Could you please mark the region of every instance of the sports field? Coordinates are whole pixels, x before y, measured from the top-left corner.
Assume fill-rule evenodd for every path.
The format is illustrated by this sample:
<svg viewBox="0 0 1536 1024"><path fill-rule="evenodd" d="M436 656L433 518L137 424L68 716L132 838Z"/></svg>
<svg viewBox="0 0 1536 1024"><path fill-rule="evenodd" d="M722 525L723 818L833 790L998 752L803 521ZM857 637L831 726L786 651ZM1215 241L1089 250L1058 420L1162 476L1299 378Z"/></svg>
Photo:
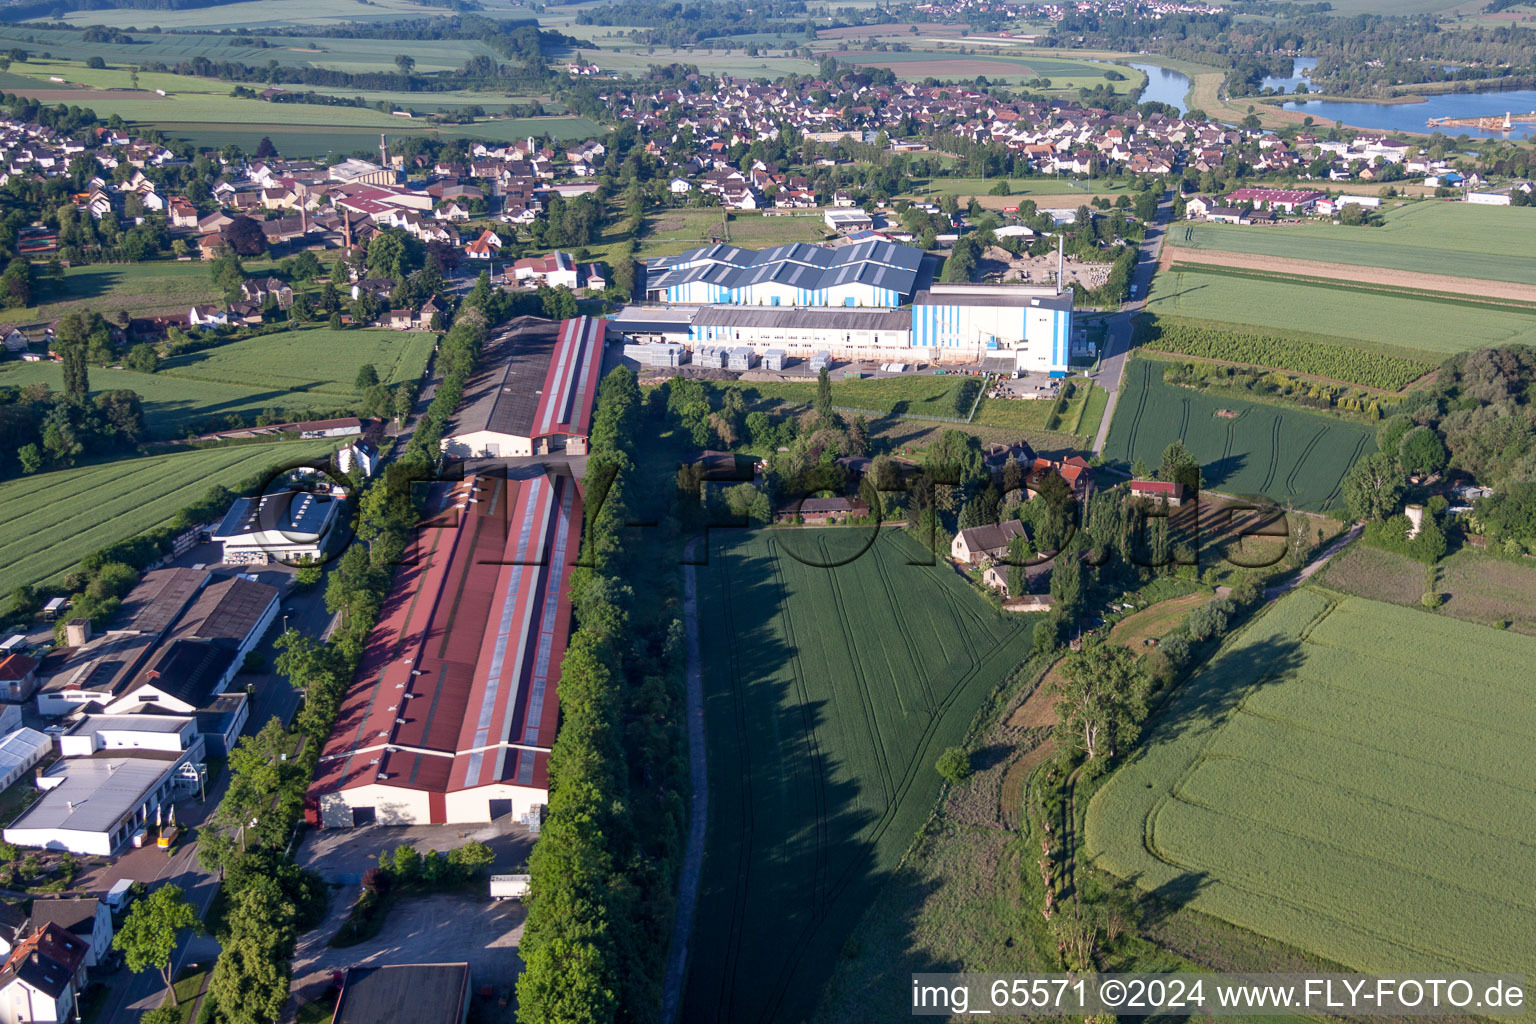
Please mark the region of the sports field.
<svg viewBox="0 0 1536 1024"><path fill-rule="evenodd" d="M395 383L420 377L431 351L434 336L429 333L364 330L336 332L320 328L255 337L165 360L156 374L91 367L89 377L92 392L125 388L140 394L149 430L159 438L183 436L187 427L234 414L249 416L268 409L329 411L353 406L358 396L353 386L360 366L372 362L383 382ZM59 363L0 362L0 386L22 386L39 381L62 391L62 369Z"/></svg>
<svg viewBox="0 0 1536 1024"><path fill-rule="evenodd" d="M0 482L0 549L6 553L0 564L0 593L8 593L18 585L39 583L66 572L85 555L165 523L215 484L232 485L271 467L289 466L326 455L338 445L333 439L249 445L121 459Z"/></svg>
<svg viewBox="0 0 1536 1024"><path fill-rule="evenodd" d="M1028 653L1032 627L1019 619L1005 620L947 566L910 565L927 559L921 547L901 531L885 530L869 552L858 555L871 530L826 528L713 535L708 565L697 569L710 776L709 832L682 1020L799 1021L806 1018L855 927L932 809L940 782L933 765L943 748L960 742L982 700ZM808 566L805 561L845 563L831 569Z"/></svg>
<svg viewBox="0 0 1536 1024"><path fill-rule="evenodd" d="M1178 894L1181 903L1356 970L1370 972L1427 970L1529 973L1536 968L1536 904L1523 881L1536 875L1536 705L1530 701L1530 666L1536 663L1536 639L1393 605L1303 587L1271 607L1177 693L1152 724L1142 749L1093 797L1086 814L1086 851L1097 865L1146 889Z"/></svg>
<svg viewBox="0 0 1536 1024"><path fill-rule="evenodd" d="M1425 201L1385 211L1381 228L1348 227L1330 224L1289 224L1260 228L1208 223L1174 224L1166 234L1169 241L1182 248L1243 253L1527 284L1536 281L1536 256L1532 255L1529 239L1536 226L1536 209Z"/></svg>
<svg viewBox="0 0 1536 1024"><path fill-rule="evenodd" d="M1103 454L1129 468L1138 460L1156 468L1166 445L1182 438L1202 463L1205 485L1222 492L1264 497L1303 509L1325 511L1338 505L1342 480L1357 458L1374 450L1374 433L1369 427L1306 411L1246 401L1236 397L1170 385L1163 380L1163 362L1137 358L1130 362Z"/></svg>
<svg viewBox="0 0 1536 1024"><path fill-rule="evenodd" d="M1151 312L1280 330L1294 329L1353 340L1360 347L1435 362L1457 352L1479 347L1536 342L1536 307L1484 304L1425 294L1308 278L1190 267L1178 264L1155 275L1147 306Z"/></svg>

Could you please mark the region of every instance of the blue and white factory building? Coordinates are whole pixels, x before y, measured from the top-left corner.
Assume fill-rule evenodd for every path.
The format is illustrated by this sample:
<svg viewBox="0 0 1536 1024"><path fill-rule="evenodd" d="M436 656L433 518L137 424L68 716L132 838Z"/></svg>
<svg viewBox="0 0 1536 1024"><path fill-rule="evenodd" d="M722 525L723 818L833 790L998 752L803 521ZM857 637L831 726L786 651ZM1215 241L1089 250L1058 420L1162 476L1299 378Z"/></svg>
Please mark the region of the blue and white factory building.
<svg viewBox="0 0 1536 1024"><path fill-rule="evenodd" d="M833 249L798 242L756 252L722 243L651 261L647 267L646 306L632 306L610 318L610 329L633 340L654 339L692 346L747 346L760 355L773 349L794 358L825 354L837 359L969 363L985 358L1010 360L1018 370L1055 376L1067 373L1071 358L1073 297L1050 286L928 284L932 267L924 267L922 250L877 238Z"/></svg>

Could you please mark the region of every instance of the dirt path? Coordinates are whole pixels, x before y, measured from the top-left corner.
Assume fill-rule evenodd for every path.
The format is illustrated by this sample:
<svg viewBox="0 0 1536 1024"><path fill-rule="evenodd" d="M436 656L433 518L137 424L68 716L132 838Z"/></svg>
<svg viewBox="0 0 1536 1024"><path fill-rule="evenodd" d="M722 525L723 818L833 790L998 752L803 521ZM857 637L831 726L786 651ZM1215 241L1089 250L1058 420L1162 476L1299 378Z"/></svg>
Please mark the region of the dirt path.
<svg viewBox="0 0 1536 1024"><path fill-rule="evenodd" d="M1176 257L1170 255L1171 246L1165 249L1165 259L1175 260L1182 265L1202 265L1306 276L1389 287L1460 295L1470 299L1536 302L1536 286L1471 278L1419 273L1365 266L1206 249L1180 248Z"/></svg>
<svg viewBox="0 0 1536 1024"><path fill-rule="evenodd" d="M1305 582L1322 569L1333 556L1360 536L1363 529L1359 526L1354 526L1330 543L1328 547L1294 577L1283 583L1266 589L1266 598L1270 600L1276 599Z"/></svg>
<svg viewBox="0 0 1536 1024"><path fill-rule="evenodd" d="M697 598L696 566L692 564L700 537L688 543L685 555L685 582L684 615L686 643L686 696L689 749L691 798L688 840L681 872L672 938L664 981L662 1023L669 1024L676 1019L680 1007L683 983L686 975L687 952L698 895L707 826L708 785Z"/></svg>

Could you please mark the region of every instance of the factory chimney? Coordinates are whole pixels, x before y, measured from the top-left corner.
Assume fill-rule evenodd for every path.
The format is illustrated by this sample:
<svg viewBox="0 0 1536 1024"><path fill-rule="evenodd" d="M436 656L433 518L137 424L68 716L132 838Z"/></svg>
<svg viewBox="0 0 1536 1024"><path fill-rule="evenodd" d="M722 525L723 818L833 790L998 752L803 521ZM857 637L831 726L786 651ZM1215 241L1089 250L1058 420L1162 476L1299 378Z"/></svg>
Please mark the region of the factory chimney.
<svg viewBox="0 0 1536 1024"><path fill-rule="evenodd" d="M1056 281L1057 294L1060 295L1064 289L1064 234L1058 234L1058 271Z"/></svg>

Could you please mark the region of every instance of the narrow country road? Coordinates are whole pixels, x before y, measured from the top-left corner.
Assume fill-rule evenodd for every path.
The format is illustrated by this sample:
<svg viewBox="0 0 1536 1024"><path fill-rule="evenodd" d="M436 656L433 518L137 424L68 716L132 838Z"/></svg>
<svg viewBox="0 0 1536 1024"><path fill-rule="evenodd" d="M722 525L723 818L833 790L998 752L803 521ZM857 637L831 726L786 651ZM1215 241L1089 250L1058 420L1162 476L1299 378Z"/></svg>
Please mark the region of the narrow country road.
<svg viewBox="0 0 1536 1024"><path fill-rule="evenodd" d="M688 838L679 884L672 939L664 981L662 1024L670 1024L677 1019L686 971L688 946L697 903L707 824L708 782L705 743L704 705L699 637L696 567L693 563L698 544L707 538L695 538L685 547L685 578L684 615L686 646L686 701L689 747L691 798Z"/></svg>
<svg viewBox="0 0 1536 1024"><path fill-rule="evenodd" d="M1330 559L1346 546L1360 536L1363 527L1356 525L1337 538L1322 552L1291 579L1266 590L1266 598L1271 600L1281 596L1305 582L1323 568Z"/></svg>
<svg viewBox="0 0 1536 1024"><path fill-rule="evenodd" d="M1133 298L1108 319L1098 371L1094 375L1094 381L1108 392L1109 398L1092 449L1093 455L1102 454L1118 399L1124 367L1132 342L1134 320L1144 307L1158 263L1165 232L1172 215L1172 193L1165 193L1159 204L1155 222L1148 226L1146 235L1139 247L1137 263L1132 275Z"/></svg>

